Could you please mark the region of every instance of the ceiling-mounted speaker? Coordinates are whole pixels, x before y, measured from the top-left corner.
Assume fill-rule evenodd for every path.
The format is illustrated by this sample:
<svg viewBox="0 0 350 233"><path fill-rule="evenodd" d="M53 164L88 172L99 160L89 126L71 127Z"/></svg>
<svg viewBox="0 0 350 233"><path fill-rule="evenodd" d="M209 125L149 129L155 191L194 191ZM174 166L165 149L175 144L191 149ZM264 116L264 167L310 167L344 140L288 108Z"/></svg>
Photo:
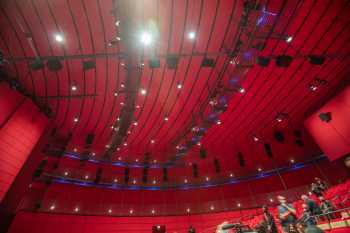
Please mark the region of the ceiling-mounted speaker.
<svg viewBox="0 0 350 233"><path fill-rule="evenodd" d="M302 136L302 132L301 131L296 129L296 130L293 131L295 137L297 138L301 138Z"/></svg>
<svg viewBox="0 0 350 233"><path fill-rule="evenodd" d="M332 119L331 112L328 112L324 113L320 113L319 116L320 120L324 122L329 123Z"/></svg>
<svg viewBox="0 0 350 233"><path fill-rule="evenodd" d="M62 65L59 59L55 58L50 58L47 62L47 66L50 71L57 71L61 70L63 66Z"/></svg>
<svg viewBox="0 0 350 233"><path fill-rule="evenodd" d="M200 154L200 158L204 159L205 157L206 159L207 154L206 150L202 147L201 147L199 152Z"/></svg>
<svg viewBox="0 0 350 233"><path fill-rule="evenodd" d="M97 68L96 67L96 61L92 60L87 60L89 61L83 61L83 70L88 70Z"/></svg>
<svg viewBox="0 0 350 233"><path fill-rule="evenodd" d="M203 67L214 67L215 63L215 60L210 58L203 58L201 65Z"/></svg>
<svg viewBox="0 0 350 233"><path fill-rule="evenodd" d="M163 181L166 182L168 181L168 171L167 167L164 167L163 170Z"/></svg>
<svg viewBox="0 0 350 233"><path fill-rule="evenodd" d="M151 58L153 59L149 59L149 68L153 69L156 68L160 68L160 59L156 58Z"/></svg>
<svg viewBox="0 0 350 233"><path fill-rule="evenodd" d="M288 67L292 61L292 57L287 55L279 55L281 56L277 56L276 59L276 65L279 67Z"/></svg>
<svg viewBox="0 0 350 233"><path fill-rule="evenodd" d="M43 69L45 65L44 64L40 58L38 58L34 60L35 61L30 64L30 68L35 71L38 70Z"/></svg>
<svg viewBox="0 0 350 233"><path fill-rule="evenodd" d="M95 136L94 133L89 133L86 137L85 142L87 145L91 145L93 143L94 137Z"/></svg>
<svg viewBox="0 0 350 233"><path fill-rule="evenodd" d="M197 164L194 163L192 166L193 173L193 177L196 178L198 178L198 168Z"/></svg>
<svg viewBox="0 0 350 233"><path fill-rule="evenodd" d="M284 139L284 134L280 131L275 131L274 134L275 139L279 142L281 143L284 142L285 138Z"/></svg>
<svg viewBox="0 0 350 233"><path fill-rule="evenodd" d="M264 143L264 148L265 152L269 158L272 158L273 156L271 145L268 143Z"/></svg>
<svg viewBox="0 0 350 233"><path fill-rule="evenodd" d="M102 174L102 167L98 167L96 171L96 174L94 182L96 183L100 183Z"/></svg>
<svg viewBox="0 0 350 233"><path fill-rule="evenodd" d="M245 162L244 157L242 153L243 152L238 152L237 156L240 167L244 167L245 166Z"/></svg>
<svg viewBox="0 0 350 233"><path fill-rule="evenodd" d="M214 163L215 171L216 173L220 173L221 170L219 160L218 159L214 159Z"/></svg>
<svg viewBox="0 0 350 233"><path fill-rule="evenodd" d="M300 147L304 147L304 142L299 138L295 140L295 144Z"/></svg>
<svg viewBox="0 0 350 233"><path fill-rule="evenodd" d="M124 174L124 182L127 184L129 181L129 174L130 170L129 167L125 167Z"/></svg>
<svg viewBox="0 0 350 233"><path fill-rule="evenodd" d="M263 67L267 67L268 66L270 62L270 58L261 56L258 56L257 59L257 64Z"/></svg>
<svg viewBox="0 0 350 233"><path fill-rule="evenodd" d="M171 55L167 57L166 60L167 64L167 68L172 69L176 69L178 65L179 60L178 56L172 55Z"/></svg>
<svg viewBox="0 0 350 233"><path fill-rule="evenodd" d="M324 56L314 55L310 55L308 58L310 64L315 65L322 65L324 62L325 61L325 57Z"/></svg>
<svg viewBox="0 0 350 233"><path fill-rule="evenodd" d="M143 183L147 183L148 179L148 167L144 167L143 170L143 175L142 179Z"/></svg>

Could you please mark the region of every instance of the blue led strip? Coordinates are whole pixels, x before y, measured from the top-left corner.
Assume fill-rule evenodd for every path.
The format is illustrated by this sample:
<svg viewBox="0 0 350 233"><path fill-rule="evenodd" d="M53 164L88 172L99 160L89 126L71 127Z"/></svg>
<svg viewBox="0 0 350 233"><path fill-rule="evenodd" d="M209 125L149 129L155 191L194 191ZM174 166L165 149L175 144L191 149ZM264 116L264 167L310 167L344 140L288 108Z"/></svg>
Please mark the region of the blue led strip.
<svg viewBox="0 0 350 233"><path fill-rule="evenodd" d="M51 178L54 183L70 184L75 185L90 187L106 188L120 190L153 190L176 189L188 189L203 188L214 187L222 185L235 184L247 181L265 178L280 173L298 170L314 163L325 159L326 157L323 153L319 156L315 157L312 159L301 163L297 163L292 166L286 166L267 171L252 175L238 178L232 178L228 179L218 182L208 182L200 184L188 184L161 186L153 186L131 185L126 185L113 183L109 183L97 184L93 182L89 181L84 181L76 179L70 179L66 177L63 177L49 174L45 174L45 176Z"/></svg>

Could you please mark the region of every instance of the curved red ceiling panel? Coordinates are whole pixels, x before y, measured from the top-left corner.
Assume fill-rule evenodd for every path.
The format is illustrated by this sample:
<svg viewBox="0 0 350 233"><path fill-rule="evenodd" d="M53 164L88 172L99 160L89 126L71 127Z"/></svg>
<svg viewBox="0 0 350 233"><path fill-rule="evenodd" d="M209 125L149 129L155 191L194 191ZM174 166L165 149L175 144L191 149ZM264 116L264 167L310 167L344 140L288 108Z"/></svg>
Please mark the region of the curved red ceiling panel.
<svg viewBox="0 0 350 233"><path fill-rule="evenodd" d="M266 68L256 64L244 71L227 55L232 50L238 34L244 5L242 0L203 0L199 1L183 0L144 0L134 7L142 10L142 14L135 18L145 29L151 29L155 38L153 46L142 51L144 65L137 90L146 89L146 95L137 93L133 123L125 140L127 144L115 152L114 161L119 157L127 161L142 160L146 152L150 152L152 160L167 162L176 152L175 148L184 138L189 139L191 127L201 123L211 110L208 104L210 97L220 81L226 82L237 77L246 93L235 93L229 102L227 110L220 117L222 124L212 126L201 141L201 145L208 151L208 159L199 160L199 146L192 148L183 160L187 163L198 163L204 173L214 173L213 158L219 158L223 171L228 172L239 169L236 154L242 151L247 162L247 169L267 168L272 166L264 151L263 142L271 142L277 164L284 164L292 157L303 160L319 152L317 146L304 134L305 148L296 148L291 131L300 127L307 109L330 95L349 73L349 35L349 2L325 0L319 1L261 1L261 8L255 24L250 25L256 37L247 34L243 42L253 46L259 36L267 37L263 51L252 49L245 51L247 59L254 59L258 55L271 57L271 64ZM95 139L91 150L100 156L111 138L114 125L120 115L125 100L123 90L128 75L124 65L126 49L123 39L110 47L110 42L120 36L116 23L120 15L113 12L119 1L105 1L69 0L61 1L45 0L29 1L4 1L1 6L0 18L1 22L0 48L11 62L6 68L40 102L49 105L55 114L52 123L64 133L73 132L69 149L77 148L79 152L84 152L86 135L94 133ZM29 67L37 55L46 63L48 58L57 57L61 58L62 69L56 72L48 69L33 70ZM288 68L280 68L273 63L277 55L291 55L293 60ZM327 58L322 66L311 65L306 58L310 54L322 55ZM180 55L177 69L167 69L166 59L167 55ZM328 83L314 92L309 90L309 85L317 76ZM283 131L288 138L284 144L276 143L272 133L277 129ZM160 68L149 68L149 59L155 55L160 57ZM208 68L200 66L204 57L215 59L214 68ZM279 123L275 120L277 113L288 113L288 122ZM96 68L84 71L82 61L96 61ZM191 173L191 167L179 168L183 173ZM284 40L284 36L293 36L289 44ZM260 141L254 143L253 135L259 137ZM61 34L63 42L56 40Z"/></svg>

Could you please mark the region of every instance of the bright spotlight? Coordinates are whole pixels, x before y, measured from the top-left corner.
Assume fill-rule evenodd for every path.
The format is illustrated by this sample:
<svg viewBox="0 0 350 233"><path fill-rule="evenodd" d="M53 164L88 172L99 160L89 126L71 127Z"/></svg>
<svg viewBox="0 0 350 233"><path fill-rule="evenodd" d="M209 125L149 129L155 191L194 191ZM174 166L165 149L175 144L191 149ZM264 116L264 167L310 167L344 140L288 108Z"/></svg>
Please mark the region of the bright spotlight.
<svg viewBox="0 0 350 233"><path fill-rule="evenodd" d="M62 35L60 34L55 34L55 39L56 41L61 43L62 41L63 43L64 39Z"/></svg>
<svg viewBox="0 0 350 233"><path fill-rule="evenodd" d="M141 95L146 95L147 91L145 89L141 89L140 91Z"/></svg>
<svg viewBox="0 0 350 233"><path fill-rule="evenodd" d="M152 37L150 33L148 32L143 32L141 36L141 41L145 46L146 44L146 46L151 44L152 42Z"/></svg>
<svg viewBox="0 0 350 233"><path fill-rule="evenodd" d="M287 44L288 43L292 42L293 38L292 36L287 36L286 39Z"/></svg>
<svg viewBox="0 0 350 233"><path fill-rule="evenodd" d="M188 33L188 38L192 40L195 39L196 34L194 34L196 33L192 31Z"/></svg>

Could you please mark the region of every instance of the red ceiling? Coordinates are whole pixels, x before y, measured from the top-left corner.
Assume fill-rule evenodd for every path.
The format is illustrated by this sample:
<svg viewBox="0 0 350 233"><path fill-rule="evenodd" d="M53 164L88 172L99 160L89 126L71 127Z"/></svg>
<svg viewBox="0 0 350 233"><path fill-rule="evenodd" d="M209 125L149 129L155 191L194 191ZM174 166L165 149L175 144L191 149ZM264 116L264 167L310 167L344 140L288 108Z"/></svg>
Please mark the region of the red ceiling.
<svg viewBox="0 0 350 233"><path fill-rule="evenodd" d="M145 64L139 86L148 92L145 96L138 94L134 119L139 124L130 126L130 133L125 139L126 144L115 155L129 161L142 160L144 153L150 151L152 160L167 161L175 152L176 145L189 135L189 130L202 121L201 114L207 115L209 111L209 95L216 87L220 79L227 80L236 76L246 93L234 93L226 111L220 117L222 124L210 128L200 143L207 149L209 158L199 161L198 147L192 148L184 159L188 162L197 162L205 172L213 172L213 158L219 158L223 169L229 171L239 167L236 157L237 151L242 151L250 169L267 168L272 166L263 149L263 141L271 143L277 164L287 163L291 157L302 161L320 151L309 137L303 133L306 146L299 149L294 142L293 129L299 128L305 117L305 111L333 93L349 74L349 65L350 33L350 6L349 1L316 0L310 1L282 1L278 0L260 1L265 11L277 15L266 14L266 21L259 25L248 25L267 38L265 49L260 52L253 49L247 50L254 57L258 55L273 57L280 55L291 55L294 59L288 68L277 67L273 59L267 68L256 65L244 70L231 63L225 50L232 50L243 10L243 0L144 0L136 2L135 7L143 10L138 20L147 28L153 28L155 43L143 51ZM9 61L6 68L31 94L50 106L55 114L52 123L63 132L73 131L70 149L77 148L80 152L84 148L86 135L91 132L96 135L92 150L99 156L109 142L112 132L111 126L119 116L124 99L121 84L125 83L126 74L120 54L126 52L123 39L115 46L108 46L109 42L119 34L115 23L119 16L111 13L113 6L113 0L59 0L13 0L2 1L0 16L0 47ZM28 67L35 56L43 57L61 56L63 69L56 72L45 69L34 71ZM166 68L165 56L176 53L181 59L176 70ZM306 58L310 54L325 55L326 59L322 66L311 65ZM317 77L327 80L327 84L313 92L307 87ZM275 142L271 133L276 129L282 129L287 139L283 144ZM148 58L155 54L160 57L161 67L151 70L148 66ZM96 69L84 71L81 63L92 58L96 59ZM215 68L200 67L204 56L216 59ZM281 112L288 113L288 119L281 123L275 121L276 114ZM64 43L57 42L54 37L58 32L63 35ZM288 34L294 38L290 44L280 38ZM187 38L190 31L197 33L194 40ZM256 37L243 42L252 46ZM253 134L260 138L260 142L253 142ZM77 91L70 90L72 85L77 85ZM177 84L183 84L179 90ZM118 97L113 94L119 92ZM75 117L80 120L74 122Z"/></svg>

